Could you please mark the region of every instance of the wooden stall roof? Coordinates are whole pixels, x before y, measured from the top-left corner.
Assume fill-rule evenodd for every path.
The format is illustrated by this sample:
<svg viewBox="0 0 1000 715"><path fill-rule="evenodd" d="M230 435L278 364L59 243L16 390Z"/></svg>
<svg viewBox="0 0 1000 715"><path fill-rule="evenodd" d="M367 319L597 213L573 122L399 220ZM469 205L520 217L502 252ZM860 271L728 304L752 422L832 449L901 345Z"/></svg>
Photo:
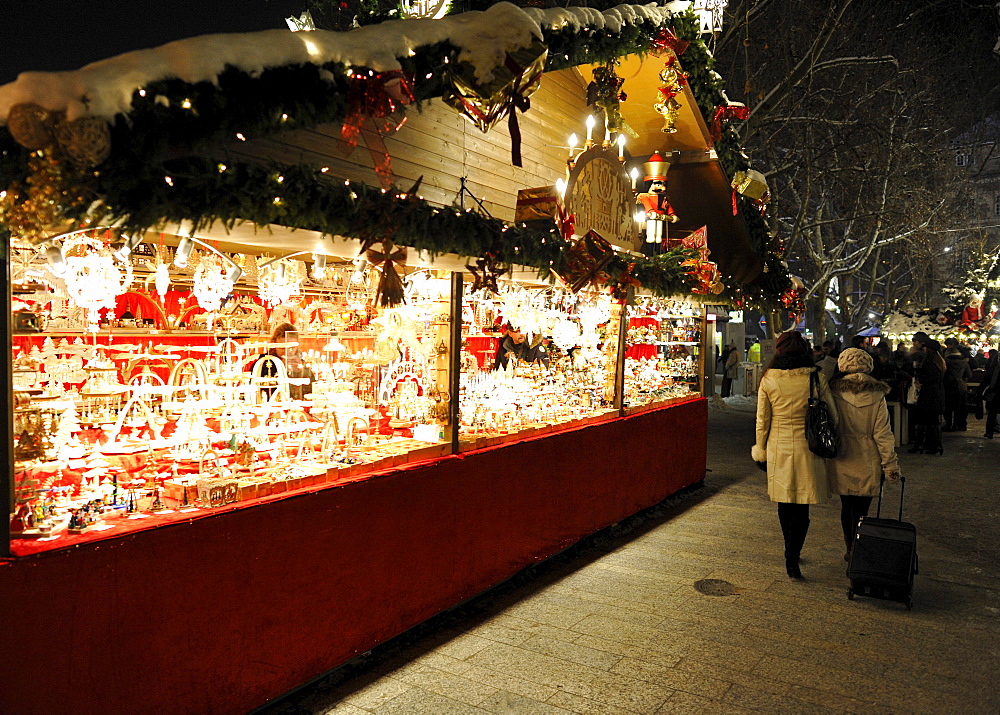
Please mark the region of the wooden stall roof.
<svg viewBox="0 0 1000 715"><path fill-rule="evenodd" d="M752 249L749 233L742 217L733 215L731 184L715 154L709 127L688 85L678 99L681 106L676 124L677 132L669 134L663 132L663 117L653 109L661 82L659 75L665 61L661 57L632 55L621 59L617 72L625 81L623 88L629 99L619 107L625 120L640 136L629 141L629 151L638 157L656 153L676 152L668 177L668 196L680 220L669 228L671 232L689 232L707 225L711 259L718 263L721 273L742 284L750 283L761 275L763 265ZM585 83L592 81L594 65L585 65L578 68Z"/></svg>

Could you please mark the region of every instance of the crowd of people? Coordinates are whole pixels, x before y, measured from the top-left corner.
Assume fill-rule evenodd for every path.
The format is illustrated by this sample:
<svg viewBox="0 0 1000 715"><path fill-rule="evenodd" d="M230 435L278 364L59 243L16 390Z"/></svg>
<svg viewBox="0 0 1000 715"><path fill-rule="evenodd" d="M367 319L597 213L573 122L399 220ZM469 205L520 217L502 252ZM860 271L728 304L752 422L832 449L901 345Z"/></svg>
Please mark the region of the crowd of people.
<svg viewBox="0 0 1000 715"><path fill-rule="evenodd" d="M979 420L986 416L985 438L992 439L997 429L997 408L1000 401L998 353L996 349L976 351L954 337L947 338L943 345L923 332L917 332L909 345L900 341L893 351L885 340L870 347L862 336L855 337L851 347L867 352L873 359L872 377L884 382L889 388L886 399L904 405L909 414L908 452L943 455L942 432L963 432L968 430L968 414L973 411ZM839 347L834 341L827 341L813 349L814 361L828 381L834 379Z"/></svg>
<svg viewBox="0 0 1000 715"><path fill-rule="evenodd" d="M832 494L840 495L842 531L849 561L857 523L867 512L883 481L901 478L887 399L902 403L910 413L910 453L943 454L942 431L967 431L969 410L986 419L984 438L992 439L997 428L997 414L1000 407L1000 355L996 349L979 355L952 337L941 343L918 331L910 347L900 343L893 352L884 341L870 347L860 335L843 351L832 340L812 348L801 334L790 330L777 338L774 355L758 385L755 441L750 457L767 473L769 498L777 504L787 575L801 580L800 555L809 527L809 505L823 502ZM809 449L806 418L810 396L825 401L840 441L836 457L819 457Z"/></svg>

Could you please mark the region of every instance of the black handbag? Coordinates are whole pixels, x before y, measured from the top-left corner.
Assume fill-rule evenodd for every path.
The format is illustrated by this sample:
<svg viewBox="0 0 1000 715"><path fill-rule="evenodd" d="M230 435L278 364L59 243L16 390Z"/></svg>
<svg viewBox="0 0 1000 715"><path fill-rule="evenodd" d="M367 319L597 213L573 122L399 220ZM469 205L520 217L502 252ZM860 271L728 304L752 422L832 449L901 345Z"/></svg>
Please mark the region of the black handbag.
<svg viewBox="0 0 1000 715"><path fill-rule="evenodd" d="M812 453L823 458L834 458L838 455L839 441L838 436L834 427L828 405L819 398L819 382L818 375L815 371L810 374L810 395L808 399L805 429L809 448Z"/></svg>

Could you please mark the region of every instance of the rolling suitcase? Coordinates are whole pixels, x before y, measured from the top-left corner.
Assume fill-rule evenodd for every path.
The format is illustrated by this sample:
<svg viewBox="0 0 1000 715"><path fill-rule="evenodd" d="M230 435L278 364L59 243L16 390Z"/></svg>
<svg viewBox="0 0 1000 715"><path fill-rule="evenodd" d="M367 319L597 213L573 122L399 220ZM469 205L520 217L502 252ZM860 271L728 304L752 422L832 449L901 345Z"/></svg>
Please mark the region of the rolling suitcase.
<svg viewBox="0 0 1000 715"><path fill-rule="evenodd" d="M848 569L848 576L851 582L847 595L852 600L857 595L897 601L905 604L909 611L912 607L912 596L914 577L918 570L918 559L916 549L916 530L914 525L902 521L903 493L905 489L905 477L901 482L899 520L880 518L884 478L880 482L878 510L876 518L862 517L858 524Z"/></svg>

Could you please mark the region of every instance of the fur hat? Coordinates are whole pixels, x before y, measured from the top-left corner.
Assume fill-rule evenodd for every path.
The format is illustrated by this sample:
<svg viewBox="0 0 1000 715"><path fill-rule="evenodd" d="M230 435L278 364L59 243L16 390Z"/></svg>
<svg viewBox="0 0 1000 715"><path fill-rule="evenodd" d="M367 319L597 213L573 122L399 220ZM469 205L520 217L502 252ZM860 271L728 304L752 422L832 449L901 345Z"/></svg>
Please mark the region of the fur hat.
<svg viewBox="0 0 1000 715"><path fill-rule="evenodd" d="M844 373L870 373L873 368L873 360L870 354L863 350L858 348L846 348L840 355L838 359L838 369Z"/></svg>
<svg viewBox="0 0 1000 715"><path fill-rule="evenodd" d="M781 334L776 340L775 351L775 355L810 355L811 349L808 344L799 332L792 330Z"/></svg>

